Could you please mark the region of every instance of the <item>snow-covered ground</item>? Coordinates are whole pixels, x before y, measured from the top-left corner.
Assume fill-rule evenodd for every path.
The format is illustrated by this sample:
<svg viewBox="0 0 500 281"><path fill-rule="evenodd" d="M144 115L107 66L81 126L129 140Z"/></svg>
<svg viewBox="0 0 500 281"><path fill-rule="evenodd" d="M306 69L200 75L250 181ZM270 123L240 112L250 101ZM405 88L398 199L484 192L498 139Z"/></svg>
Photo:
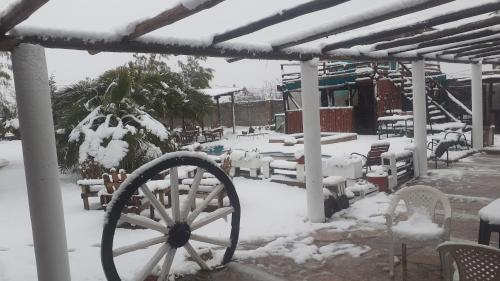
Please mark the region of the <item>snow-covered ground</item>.
<svg viewBox="0 0 500 281"><path fill-rule="evenodd" d="M356 245L345 243L334 243L321 247L315 246L309 235L316 230L326 228L330 231L343 231L355 228L361 224L365 227L383 227L383 219L381 215L385 209L389 200L386 195L381 194L359 201L345 213L338 215L326 224L312 224L306 218L306 190L266 181L237 178L234 181L241 203L240 248L235 252L235 257L241 259L271 255L291 257L298 263L311 259L333 258L338 255L347 254L358 256L370 250L366 245ZM0 204L2 211L0 215L0 259L0 280L36 280L36 272L34 252L20 141L0 142L0 157L10 161L9 165L0 169ZM104 212L100 210L84 211L75 176L61 175L61 183L72 280L105 280L100 261L100 244ZM116 244L139 240L152 235L149 230L136 230L118 229ZM174 262L173 271L187 273L196 271L198 267L193 261L185 260L182 253ZM136 262L149 258L153 250L147 250L133 253ZM134 262L126 257L123 262L126 275L132 275ZM212 234L217 232L218 224L207 225L206 231ZM361 138L359 147L368 147L372 138ZM257 242L265 246L256 249L243 246ZM215 259L220 258L222 251L214 249ZM331 152L342 151L342 148L329 147ZM221 225L226 222L219 220Z"/></svg>

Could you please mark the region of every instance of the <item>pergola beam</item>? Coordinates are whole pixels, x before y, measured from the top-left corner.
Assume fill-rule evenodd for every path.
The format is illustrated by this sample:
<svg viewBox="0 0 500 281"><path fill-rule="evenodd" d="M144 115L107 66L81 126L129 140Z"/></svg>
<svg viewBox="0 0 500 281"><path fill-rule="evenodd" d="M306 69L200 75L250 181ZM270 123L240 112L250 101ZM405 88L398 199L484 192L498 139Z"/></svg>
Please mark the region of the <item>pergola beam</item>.
<svg viewBox="0 0 500 281"><path fill-rule="evenodd" d="M459 47L441 51L441 54L457 54L465 52L477 50L481 49L495 46L496 44L500 42L500 37L499 39L488 41L483 43L483 42L466 46L467 47Z"/></svg>
<svg viewBox="0 0 500 281"><path fill-rule="evenodd" d="M480 29L489 27L500 24L500 16L495 16L486 19L473 22L457 26L439 30L429 32L411 37L409 37L393 40L389 42L377 44L375 47L376 50L388 49L392 48L399 47L406 45L418 44L419 45L425 42L459 34L463 34L470 31L476 31ZM410 48L406 50L412 50Z"/></svg>
<svg viewBox="0 0 500 281"><path fill-rule="evenodd" d="M111 40L112 36L108 34L89 34L81 33L77 36L59 31L55 31L51 34L45 34L41 31L32 29L24 31L18 29L15 36L11 35L0 37L0 47L4 39L11 46L21 43L37 44L49 48L69 49L90 51L144 53L154 53L176 55L190 55L220 57L232 57L248 59L283 60L305 61L314 58L337 60L380 61L397 60L419 60L426 56L389 56L378 53L338 52L321 53L317 51L298 48L289 48L285 50L274 50L270 47L259 45L248 45L244 47L238 44L223 43L212 46L197 41L193 42L172 38L163 39L159 38L146 38L129 41L123 41L118 38ZM475 61L458 58L438 58L437 61L456 63L475 63ZM2 49L5 51L10 49Z"/></svg>
<svg viewBox="0 0 500 281"><path fill-rule="evenodd" d="M0 17L0 34L5 34L17 25L29 18L32 14L49 1L50 0L22 0L11 6L8 10L4 12L2 17Z"/></svg>
<svg viewBox="0 0 500 281"><path fill-rule="evenodd" d="M493 49L495 50L485 51L477 51L475 54L471 54L467 56L470 58L480 58L493 56L498 55L500 55L500 47L498 46Z"/></svg>
<svg viewBox="0 0 500 281"><path fill-rule="evenodd" d="M171 8L151 18L136 23L132 28L126 28L132 31L124 36L124 40L131 40L163 27L167 26L193 15L202 11L214 7L225 0L209 0L193 8L189 8L183 5L182 2Z"/></svg>
<svg viewBox="0 0 500 281"><path fill-rule="evenodd" d="M348 48L357 45L364 45L379 42L384 39L415 31L415 30L422 29L431 28L431 27L448 23L483 14L500 9L500 1L478 5L470 8L447 13L420 21L397 27L391 27L375 32L360 36L358 36L344 40L338 41L327 45L323 47L324 51L342 48ZM378 50L383 49L376 45L374 49Z"/></svg>
<svg viewBox="0 0 500 281"><path fill-rule="evenodd" d="M497 35L500 29L488 28L490 29L484 29L479 31L471 32L466 33L447 37L414 44L417 45L409 50L424 48L433 47L441 45L449 44L471 40L479 39L485 37Z"/></svg>
<svg viewBox="0 0 500 281"><path fill-rule="evenodd" d="M273 44L273 48L278 49L288 48L289 47L298 45L326 37L374 24L401 16L432 8L441 5L451 2L452 0L437 0L435 1L420 1L408 2L407 6L403 9L399 8L389 9L380 13L365 14L358 17L353 17L352 20L341 23L332 22L330 28L324 27L319 27L307 34L293 35L278 41Z"/></svg>
<svg viewBox="0 0 500 281"><path fill-rule="evenodd" d="M214 35L212 44L215 44L223 42L246 35L277 24L314 12L330 8L342 4L351 0L315 0L313 1L307 2L291 8L283 10L279 12L258 20L222 33Z"/></svg>
<svg viewBox="0 0 500 281"><path fill-rule="evenodd" d="M496 36L490 36L483 38L475 39L473 40L461 41L449 44L442 45L441 47L427 48L422 49L417 51L417 53L423 55L431 53L435 53L437 55L444 55L448 54L444 52L453 50L457 48L473 47L486 42L500 42L500 36L498 35Z"/></svg>

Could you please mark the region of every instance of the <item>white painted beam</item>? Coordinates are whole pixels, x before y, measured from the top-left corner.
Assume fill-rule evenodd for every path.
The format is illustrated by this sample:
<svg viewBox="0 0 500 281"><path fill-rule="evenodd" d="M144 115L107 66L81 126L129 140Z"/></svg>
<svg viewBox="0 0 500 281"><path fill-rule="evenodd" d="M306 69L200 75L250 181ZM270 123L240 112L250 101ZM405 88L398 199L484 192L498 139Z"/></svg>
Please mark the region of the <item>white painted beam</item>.
<svg viewBox="0 0 500 281"><path fill-rule="evenodd" d="M26 179L37 268L39 281L70 281L70 275L61 191L60 187L53 120L44 48L34 45L20 44L12 53L12 61L21 134Z"/></svg>
<svg viewBox="0 0 500 281"><path fill-rule="evenodd" d="M311 60L313 61L301 62L301 89L303 112L304 151L305 159L306 181L308 218L313 222L320 223L325 221L324 206L322 167L321 152L320 119L320 97L318 75L317 60Z"/></svg>

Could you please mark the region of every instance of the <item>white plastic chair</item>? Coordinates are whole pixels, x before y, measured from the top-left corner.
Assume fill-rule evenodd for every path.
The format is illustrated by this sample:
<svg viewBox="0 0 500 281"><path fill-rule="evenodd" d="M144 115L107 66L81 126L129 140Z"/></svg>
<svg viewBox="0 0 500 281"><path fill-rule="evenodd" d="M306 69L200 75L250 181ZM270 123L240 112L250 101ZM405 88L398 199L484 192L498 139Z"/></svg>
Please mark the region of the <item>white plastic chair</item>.
<svg viewBox="0 0 500 281"><path fill-rule="evenodd" d="M437 248L442 258L442 265L444 268L445 276L444 280L447 281L457 280L453 271L452 263L455 262L459 281L496 281L500 280L500 250L489 246L468 243L450 242L441 243Z"/></svg>
<svg viewBox="0 0 500 281"><path fill-rule="evenodd" d="M389 238L391 242L389 246L389 265L390 275L394 276L394 244L402 244L402 262L406 265L406 245L421 246L434 246L444 241L448 241L450 237L451 223L451 209L449 201L445 194L434 188L427 186L418 185L404 188L396 192L385 215ZM400 201L404 201L409 219L405 221L398 220L396 215L397 207ZM416 217L421 221L414 221ZM426 220L428 220L429 224L425 224Z"/></svg>

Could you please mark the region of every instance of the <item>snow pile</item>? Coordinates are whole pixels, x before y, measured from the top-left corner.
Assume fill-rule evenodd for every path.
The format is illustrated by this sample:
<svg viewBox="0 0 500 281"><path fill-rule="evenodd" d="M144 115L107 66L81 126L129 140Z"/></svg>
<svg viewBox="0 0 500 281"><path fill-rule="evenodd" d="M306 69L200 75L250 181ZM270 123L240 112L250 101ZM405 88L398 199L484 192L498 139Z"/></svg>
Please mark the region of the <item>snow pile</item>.
<svg viewBox="0 0 500 281"><path fill-rule="evenodd" d="M347 187L347 191L348 190L356 194L365 194L378 189L376 186L369 182L364 180L359 180L361 181L357 181L354 185Z"/></svg>
<svg viewBox="0 0 500 281"><path fill-rule="evenodd" d="M414 213L405 221L401 221L396 224L392 227L392 231L396 234L401 238L406 238L415 239L420 241L424 241L436 238L443 234L443 228L438 225L431 220L430 216L426 210L420 209L416 209Z"/></svg>
<svg viewBox="0 0 500 281"><path fill-rule="evenodd" d="M385 224L385 219L384 215L388 206L390 202L390 197L383 192L377 194L355 202L347 211L345 215L346 217L353 218L360 221L373 223L380 224Z"/></svg>
<svg viewBox="0 0 500 281"><path fill-rule="evenodd" d="M479 215L482 220L485 221L489 222L491 224L500 224L500 199L498 199L484 207L479 211Z"/></svg>
<svg viewBox="0 0 500 281"><path fill-rule="evenodd" d="M15 118L5 121L5 127L8 128L12 128L16 130L20 129L19 128L19 122L18 118Z"/></svg>
<svg viewBox="0 0 500 281"><path fill-rule="evenodd" d="M258 258L270 256L283 256L291 259L298 264L302 264L311 259L319 261L329 258L346 254L350 255L353 257L359 257L363 254L371 250L371 248L367 246L362 246L346 243L333 243L319 247L313 243L315 238L309 237L301 239L294 235L286 237L281 237L271 242L264 246L254 250L242 251L236 251L235 256L240 259Z"/></svg>

